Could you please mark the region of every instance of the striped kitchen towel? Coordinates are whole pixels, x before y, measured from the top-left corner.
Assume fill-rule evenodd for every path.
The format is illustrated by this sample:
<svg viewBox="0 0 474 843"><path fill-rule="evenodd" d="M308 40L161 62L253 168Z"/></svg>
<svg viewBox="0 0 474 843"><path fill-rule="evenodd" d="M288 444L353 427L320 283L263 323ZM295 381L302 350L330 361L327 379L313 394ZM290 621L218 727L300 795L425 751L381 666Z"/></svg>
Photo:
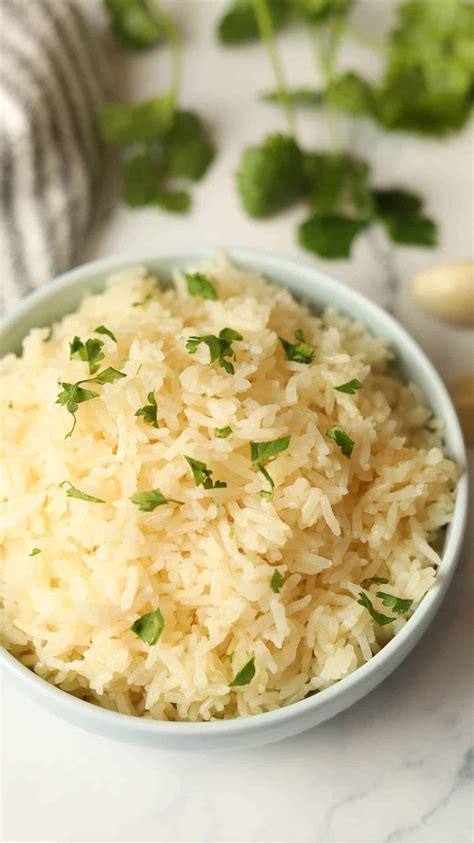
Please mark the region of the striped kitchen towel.
<svg viewBox="0 0 474 843"><path fill-rule="evenodd" d="M97 111L107 94L107 72L97 35L74 0L0 0L0 131L1 229L0 248L2 305L7 311L27 293L76 263L92 222L101 180L103 151L98 132Z"/></svg>

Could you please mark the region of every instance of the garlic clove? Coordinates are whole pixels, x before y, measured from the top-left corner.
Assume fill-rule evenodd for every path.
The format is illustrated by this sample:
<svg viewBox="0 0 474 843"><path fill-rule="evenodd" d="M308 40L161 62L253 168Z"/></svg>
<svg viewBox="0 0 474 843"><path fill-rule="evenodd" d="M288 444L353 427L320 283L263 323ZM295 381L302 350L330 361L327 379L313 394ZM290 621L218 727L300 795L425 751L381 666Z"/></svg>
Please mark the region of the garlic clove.
<svg viewBox="0 0 474 843"><path fill-rule="evenodd" d="M474 446L474 372L470 372L452 379L447 383L447 387L457 411L466 442L468 446Z"/></svg>
<svg viewBox="0 0 474 843"><path fill-rule="evenodd" d="M417 273L412 279L411 288L412 296L420 308L433 315L446 321L465 326L474 325L474 261L465 261L430 267Z"/></svg>

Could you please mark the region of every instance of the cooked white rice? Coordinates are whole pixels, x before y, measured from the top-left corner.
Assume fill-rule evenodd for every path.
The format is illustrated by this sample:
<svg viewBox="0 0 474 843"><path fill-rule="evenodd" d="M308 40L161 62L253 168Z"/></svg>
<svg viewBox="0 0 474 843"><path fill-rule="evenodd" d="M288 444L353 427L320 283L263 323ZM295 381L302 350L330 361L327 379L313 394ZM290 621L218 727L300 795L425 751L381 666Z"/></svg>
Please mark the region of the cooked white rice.
<svg viewBox="0 0 474 843"><path fill-rule="evenodd" d="M24 341L22 358L9 355L1 363L3 468L2 513L3 560L1 630L7 648L36 673L70 693L113 710L160 719L195 721L249 715L277 708L334 683L371 658L402 626L435 580L438 555L433 546L451 515L458 468L443 455L442 433L417 387L401 383L385 342L370 335L365 327L329 309L318 319L282 289L228 264L223 256L204 268L218 289L217 302L189 295L184 278L176 277L176 288L161 292L143 267L114 274L103 294L85 297L78 311L55 325L52 338L46 343L47 328L33 329ZM110 328L119 342L104 336L105 366L121 367L127 377L96 388L101 396L78 406L75 432L65 439L73 418L57 403L58 381L75 382L89 376L86 362L69 359L69 343L76 335L86 340L100 323ZM361 580L374 575L388 579L383 591L413 601L410 612L381 627L358 601ZM189 335L217 334L225 326L240 332L234 376L210 361L207 346L191 357L185 346ZM276 439L291 434L290 446L266 466L277 484L273 501L258 495L268 485L250 460L250 442ZM286 360L278 336L291 340L299 328L317 351L311 365ZM130 629L137 618L159 608L166 624L158 642L151 647ZM168 504L144 513L129 499L135 493L157 488L185 505ZM204 461L226 488L196 487L184 454ZM325 432L337 422L356 443L350 459ZM154 390L158 407L158 430L134 414ZM230 681L254 654L256 674L246 686L230 688ZM107 503L95 503L67 497L64 480ZM333 388L356 377L364 387L352 396ZM390 616L372 585L367 592L376 610ZM285 580L279 594L269 587L276 567ZM229 438L216 438L214 429L231 426Z"/></svg>

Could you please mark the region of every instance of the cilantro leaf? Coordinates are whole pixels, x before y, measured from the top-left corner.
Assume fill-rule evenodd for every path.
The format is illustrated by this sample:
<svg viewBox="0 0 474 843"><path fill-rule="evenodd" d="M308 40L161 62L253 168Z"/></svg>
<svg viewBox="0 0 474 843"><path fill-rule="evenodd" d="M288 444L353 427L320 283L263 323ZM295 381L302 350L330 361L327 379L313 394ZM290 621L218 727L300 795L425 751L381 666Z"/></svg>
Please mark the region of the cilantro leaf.
<svg viewBox="0 0 474 843"><path fill-rule="evenodd" d="M210 300L216 300L218 296L215 286L211 282L206 275L200 272L193 273L187 273L185 277L189 294L195 296L200 296L205 299Z"/></svg>
<svg viewBox="0 0 474 843"><path fill-rule="evenodd" d="M160 610L156 609L157 610L145 614L134 622L131 628L131 630L147 644L152 645L156 644L161 635L165 625L164 619Z"/></svg>
<svg viewBox="0 0 474 843"><path fill-rule="evenodd" d="M295 331L295 337L298 341L297 343L293 344L279 337L280 342L285 352L286 358L291 361L304 364L309 364L313 361L315 353L315 348L306 342L302 331Z"/></svg>
<svg viewBox="0 0 474 843"><path fill-rule="evenodd" d="M329 215L325 216L313 215L299 226L298 233L299 241L302 247L322 257L330 259L349 257L353 241L369 224L368 219L355 219L339 216Z"/></svg>
<svg viewBox="0 0 474 843"><path fill-rule="evenodd" d="M152 11L146 0L105 0L105 5L110 17L111 28L123 47L136 50L148 48L156 44L163 37L163 27L158 13L154 10Z"/></svg>
<svg viewBox="0 0 474 843"><path fill-rule="evenodd" d="M159 190L160 172L151 155L147 152L143 152L130 158L125 162L123 170L123 194L126 204L130 207L138 207L152 204L155 200Z"/></svg>
<svg viewBox="0 0 474 843"><path fill-rule="evenodd" d="M94 374L100 367L100 361L104 359L105 355L102 350L104 344L102 340L96 339L87 339L85 343L76 335L71 343L70 341L70 360L76 359L88 362L90 374Z"/></svg>
<svg viewBox="0 0 474 843"><path fill-rule="evenodd" d="M323 217L328 215L354 218L358 220L372 217L374 209L374 201L369 184L370 168L366 162L346 155L340 155L320 153L306 153L304 159L305 177L310 189L310 203L313 213Z"/></svg>
<svg viewBox="0 0 474 843"><path fill-rule="evenodd" d="M134 105L116 104L109 104L102 107L100 114L100 126L102 135L105 141L116 146L130 146L136 143L147 143L152 142L163 136L170 125L173 115L173 105L172 100L168 94Z"/></svg>
<svg viewBox="0 0 474 843"><path fill-rule="evenodd" d="M238 671L233 680L229 683L229 687L245 686L251 682L255 675L255 657L256 656L252 655L248 662Z"/></svg>
<svg viewBox="0 0 474 843"><path fill-rule="evenodd" d="M96 497L87 494L75 487L73 485L70 481L66 480L59 484L59 487L62 488L66 485L70 486L69 487L66 492L67 497L71 498L75 498L90 502L99 503L105 503L105 501Z"/></svg>
<svg viewBox="0 0 474 843"><path fill-rule="evenodd" d="M271 590L275 593L279 593L283 584L284 580L283 576L279 570L276 568L270 580L270 586Z"/></svg>
<svg viewBox="0 0 474 843"><path fill-rule="evenodd" d="M157 404L155 396L153 391L148 393L147 399L150 403L142 407L135 412L135 417L143 416L145 423L149 424L156 428L160 428L157 419Z"/></svg>
<svg viewBox="0 0 474 843"><path fill-rule="evenodd" d="M147 512L152 512L159 506L171 503L181 505L185 502L174 499L164 497L159 488L135 494L129 498L134 504L138 506L140 511Z"/></svg>
<svg viewBox="0 0 474 843"><path fill-rule="evenodd" d="M381 591L377 591L376 596L381 599L384 606L391 607L394 612L398 614L404 614L408 612L413 603L413 599L403 599Z"/></svg>
<svg viewBox="0 0 474 843"><path fill-rule="evenodd" d="M266 217L290 205L304 195L306 189L302 152L293 138L280 134L275 134L267 137L261 145L251 146L244 150L236 177L238 190L244 208L251 217L260 218Z"/></svg>
<svg viewBox="0 0 474 843"><path fill-rule="evenodd" d="M372 584L388 584L389 580L385 578L381 577L374 576L374 577L365 578L360 584L362 588L368 588Z"/></svg>
<svg viewBox="0 0 474 843"><path fill-rule="evenodd" d="M166 167L166 172L172 176L185 178L196 181L203 176L214 157L214 150L207 131L199 115L191 111L176 111L172 122L163 138L163 154Z"/></svg>
<svg viewBox="0 0 474 843"><path fill-rule="evenodd" d="M288 91L287 95L290 102L294 107L309 108L319 107L323 105L325 100L325 95L323 91L309 88L296 88ZM281 93L278 91L263 92L260 96L262 101L272 104L281 105Z"/></svg>
<svg viewBox="0 0 474 843"><path fill-rule="evenodd" d="M263 463L268 461L273 457L287 449L291 440L291 436L286 436L278 439L265 442L250 442L252 464L255 465L271 486L271 492L260 492L261 496L271 501L273 495L273 491L275 484L272 478L266 469Z"/></svg>
<svg viewBox="0 0 474 843"><path fill-rule="evenodd" d="M395 617L391 617L378 612L374 608L372 603L368 596L364 592L360 592L358 597L357 603L367 609L372 618L375 622L381 626L389 624L395 621L397 619Z"/></svg>
<svg viewBox="0 0 474 843"><path fill-rule="evenodd" d="M381 216L396 214L412 216L420 214L422 209L422 200L414 193L398 188L390 188L388 189L374 190L373 194L375 202L376 213Z"/></svg>
<svg viewBox="0 0 474 843"><path fill-rule="evenodd" d="M95 377L79 381L75 383L59 382L61 389L58 395L55 403L64 406L73 417L74 421L72 427L65 438L69 438L72 434L75 428L77 419L75 415L79 404L98 397L98 393L94 391L82 388L81 384L88 383L96 383L100 384L111 383L115 380L126 377L126 374L120 372L112 367L108 367Z"/></svg>
<svg viewBox="0 0 474 843"><path fill-rule="evenodd" d="M40 548L36 547L34 547L29 555L31 557L32 557L42 552Z"/></svg>
<svg viewBox="0 0 474 843"><path fill-rule="evenodd" d="M212 481L212 470L208 469L205 463L185 455L185 458L191 468L196 487L202 485L205 489L222 488L227 488L227 483L223 481Z"/></svg>
<svg viewBox="0 0 474 843"><path fill-rule="evenodd" d="M330 19L344 16L349 12L354 0L295 0L295 7L297 12L307 21L312 24L320 24L325 23Z"/></svg>
<svg viewBox="0 0 474 843"><path fill-rule="evenodd" d="M228 358L232 360L236 360L236 354L232 347L232 342L235 341L243 340L242 335L230 328L224 328L220 332L218 337L214 335L196 336L189 337L186 342L186 348L190 354L196 353L198 346L203 343L209 348L210 356L209 366L216 362L230 374L234 374L235 370L233 365Z"/></svg>
<svg viewBox="0 0 474 843"><path fill-rule="evenodd" d="M344 393L352 395L358 390L362 389L363 385L358 379L353 379L345 383L335 387L335 390Z"/></svg>
<svg viewBox="0 0 474 843"><path fill-rule="evenodd" d="M186 213L189 209L191 205L191 196L186 190L166 190L162 188L156 193L153 204L162 209L174 213Z"/></svg>
<svg viewBox="0 0 474 843"><path fill-rule="evenodd" d="M435 222L422 215L422 200L414 193L397 188L378 190L373 191L376 213L384 225L391 239L398 243L408 245L435 246L437 239L437 231Z"/></svg>
<svg viewBox="0 0 474 843"><path fill-rule="evenodd" d="M123 193L125 201L129 207L137 207L153 205L174 213L184 213L190 208L191 198L188 192L183 190L174 190L163 187L163 172L154 159L150 152L143 152L128 159L124 165L123 174Z"/></svg>
<svg viewBox="0 0 474 843"><path fill-rule="evenodd" d="M94 333L98 333L102 335L106 335L116 343L117 343L117 340L115 336L112 331L103 325L100 325L94 329Z"/></svg>
<svg viewBox="0 0 474 843"><path fill-rule="evenodd" d="M108 367L101 372L93 378L89 379L86 381L82 381L79 383L95 383L102 384L111 383L117 380L125 378L126 374L112 367Z"/></svg>
<svg viewBox="0 0 474 843"><path fill-rule="evenodd" d="M233 432L231 426L226 426L228 427L219 428L215 428L214 431L216 437L219 438L226 438L232 434Z"/></svg>
<svg viewBox="0 0 474 843"><path fill-rule="evenodd" d="M371 85L364 79L358 75L352 72L347 72L333 79L328 86L326 93L326 103L329 107L343 111L356 117L367 115L373 115L376 109L376 95Z"/></svg>
<svg viewBox="0 0 474 843"><path fill-rule="evenodd" d="M290 435L274 440L263 442L251 442L251 452L252 464L258 465L265 461L267 461L273 457L287 449L291 439Z"/></svg>
<svg viewBox="0 0 474 843"><path fill-rule="evenodd" d="M329 427L326 431L326 436L333 439L340 448L344 456L349 457L351 456L355 443L343 430L340 425L336 424Z"/></svg>
<svg viewBox="0 0 474 843"><path fill-rule="evenodd" d="M55 403L59 405L64 406L73 417L73 423L72 427L67 434L65 438L69 438L72 434L75 428L77 419L75 415L79 404L98 397L98 393L94 391L88 390L79 386L80 382L74 384L60 381L59 386L62 388L58 395Z"/></svg>
<svg viewBox="0 0 474 843"><path fill-rule="evenodd" d="M218 24L218 37L222 44L229 45L234 45L258 39L260 34L252 0L234 0L221 18ZM268 9L272 22L272 26L274 30L280 29L287 20L291 7L291 0L267 0Z"/></svg>
<svg viewBox="0 0 474 843"><path fill-rule="evenodd" d="M471 4L455 0L448 2L427 2L423 0L408 0L399 5L396 26L390 34L388 60L378 98L378 120L387 128L411 131L429 135L441 136L460 129L466 121L470 112L473 74L472 45L472 35L474 27L474 9Z"/></svg>

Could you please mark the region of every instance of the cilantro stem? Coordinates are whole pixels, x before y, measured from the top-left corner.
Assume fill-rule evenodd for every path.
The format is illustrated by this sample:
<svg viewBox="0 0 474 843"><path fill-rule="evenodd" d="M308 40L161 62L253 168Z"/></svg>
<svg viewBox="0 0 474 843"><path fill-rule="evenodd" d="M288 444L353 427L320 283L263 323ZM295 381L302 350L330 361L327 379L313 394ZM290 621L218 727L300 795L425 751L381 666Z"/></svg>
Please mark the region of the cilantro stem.
<svg viewBox="0 0 474 843"><path fill-rule="evenodd" d="M282 62L278 53L275 40L272 19L268 9L267 0L252 0L257 23L269 57L271 62L277 85L278 92L278 96L286 114L290 136L296 136L296 124L293 105L288 91Z"/></svg>
<svg viewBox="0 0 474 843"><path fill-rule="evenodd" d="M163 10L158 0L146 0L146 4L151 14L157 18L161 23L167 40L171 49L171 76L168 94L173 111L175 111L179 96L182 72L182 47L181 40L178 29L171 15Z"/></svg>
<svg viewBox="0 0 474 843"><path fill-rule="evenodd" d="M325 89L329 88L334 79L336 51L342 34L342 30L340 22L331 22L325 29L322 34L314 26L311 30L311 37L313 45L315 63L317 71L321 71L324 79ZM338 129L338 117L334 109L326 104L325 109L328 132L331 145L336 152L340 152L341 148L341 141Z"/></svg>

